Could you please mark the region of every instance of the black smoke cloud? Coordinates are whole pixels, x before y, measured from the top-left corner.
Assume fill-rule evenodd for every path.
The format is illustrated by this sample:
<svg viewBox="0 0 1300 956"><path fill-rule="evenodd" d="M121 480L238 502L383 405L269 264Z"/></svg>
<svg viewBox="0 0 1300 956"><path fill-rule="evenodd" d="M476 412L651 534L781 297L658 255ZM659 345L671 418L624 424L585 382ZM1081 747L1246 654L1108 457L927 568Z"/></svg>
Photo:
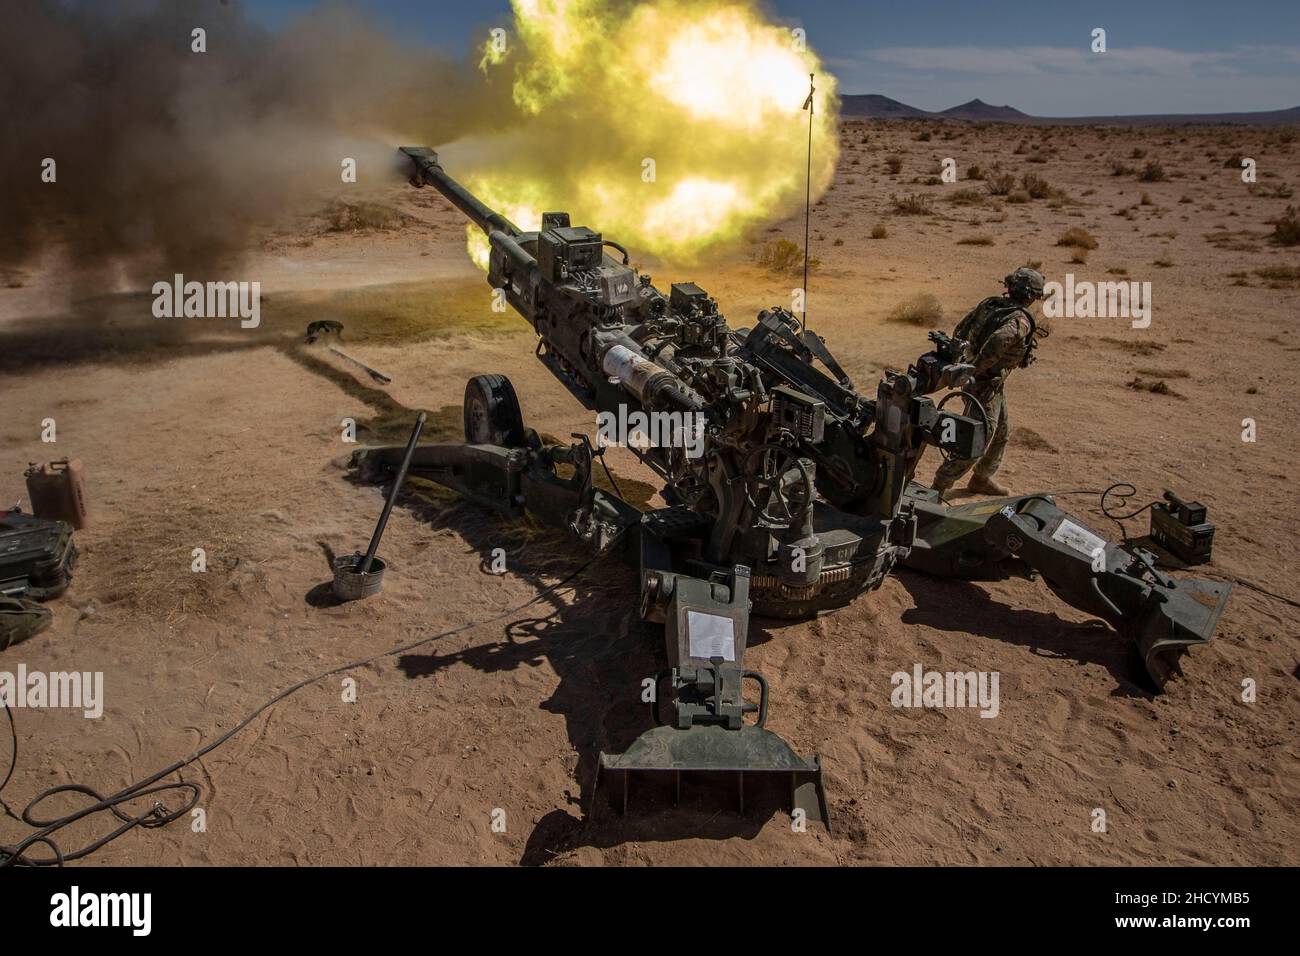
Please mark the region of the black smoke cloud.
<svg viewBox="0 0 1300 956"><path fill-rule="evenodd" d="M165 269L200 274L244 250L253 231L327 192L340 193L340 163L345 156L357 159L361 183L391 174L399 138L435 144L472 132L492 110L475 67L405 45L342 5L319 9L274 32L250 22L240 3L215 0L98 0L65 4L55 0L25 0L6 4L0 47L0 268L13 268L57 246L78 271L122 263L140 277ZM205 29L207 52L191 52L192 30ZM42 161L56 160L57 182L41 182Z"/></svg>

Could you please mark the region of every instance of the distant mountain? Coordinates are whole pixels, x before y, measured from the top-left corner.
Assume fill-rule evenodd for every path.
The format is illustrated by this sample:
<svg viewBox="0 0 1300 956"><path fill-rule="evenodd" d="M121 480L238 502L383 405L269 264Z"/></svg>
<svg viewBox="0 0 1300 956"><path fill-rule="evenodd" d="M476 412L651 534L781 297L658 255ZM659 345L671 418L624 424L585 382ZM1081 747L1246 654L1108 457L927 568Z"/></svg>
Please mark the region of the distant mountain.
<svg viewBox="0 0 1300 956"><path fill-rule="evenodd" d="M869 94L843 97L843 101L852 100L864 112L852 114L868 116L875 118L895 118L918 119L931 118L934 114L912 107L882 95Z"/></svg>
<svg viewBox="0 0 1300 956"><path fill-rule="evenodd" d="M1033 119L1029 115L1009 106L992 106L977 98L968 102L941 112L938 116L945 118L975 121L1028 122Z"/></svg>
<svg viewBox="0 0 1300 956"><path fill-rule="evenodd" d="M1001 122L1031 125L1120 126L1149 126L1234 124L1287 124L1300 125L1300 106L1282 110L1228 113L1125 115L1079 117L1044 117L1027 114L1010 106L993 106L978 99L938 112L925 111L878 94L849 94L841 97L841 116L848 118L877 119L952 120L975 122Z"/></svg>
<svg viewBox="0 0 1300 956"><path fill-rule="evenodd" d="M1051 118L1031 118L1029 122L1045 124L1070 125L1139 126L1206 125L1300 125L1300 106L1282 110L1251 112L1193 114L1162 114Z"/></svg>

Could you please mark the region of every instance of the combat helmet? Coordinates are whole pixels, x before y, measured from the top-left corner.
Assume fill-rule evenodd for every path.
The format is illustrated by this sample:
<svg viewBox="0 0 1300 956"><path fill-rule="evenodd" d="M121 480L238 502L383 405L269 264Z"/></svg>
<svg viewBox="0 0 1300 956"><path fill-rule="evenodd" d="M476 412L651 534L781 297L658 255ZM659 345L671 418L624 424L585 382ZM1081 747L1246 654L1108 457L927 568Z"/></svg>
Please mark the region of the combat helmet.
<svg viewBox="0 0 1300 956"><path fill-rule="evenodd" d="M1004 278L1003 283L1010 294L1018 294L1032 301L1044 298L1045 279L1043 275L1036 270L1028 267L1020 267Z"/></svg>

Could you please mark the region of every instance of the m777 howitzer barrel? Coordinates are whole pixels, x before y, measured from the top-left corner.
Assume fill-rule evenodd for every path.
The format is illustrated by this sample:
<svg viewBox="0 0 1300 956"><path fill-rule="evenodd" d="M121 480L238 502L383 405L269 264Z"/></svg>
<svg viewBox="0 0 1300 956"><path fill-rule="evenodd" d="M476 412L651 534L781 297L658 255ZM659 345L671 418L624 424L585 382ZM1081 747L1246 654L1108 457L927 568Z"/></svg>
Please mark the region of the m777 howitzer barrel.
<svg viewBox="0 0 1300 956"><path fill-rule="evenodd" d="M476 225L489 235L494 231L501 231L514 238L520 235L521 230L506 218L493 210L448 175L439 163L436 152L428 147L401 147L400 151L411 158L416 170L410 180L414 186L431 185L441 193Z"/></svg>
<svg viewBox="0 0 1300 956"><path fill-rule="evenodd" d="M409 182L418 187L429 185L436 189L487 235L491 245L499 249L511 260L526 271L536 267L536 259L516 241L523 232L513 222L489 207L446 173L439 163L436 152L428 147L401 147L400 151L412 160L414 171Z"/></svg>
<svg viewBox="0 0 1300 956"><path fill-rule="evenodd" d="M597 332L593 337L597 358L595 371L615 378L637 398L651 407L665 407L672 410L698 412L703 408L703 400L684 385L677 377L648 358L637 343L620 332ZM523 233L515 224L489 207L447 174L440 164L436 152L428 147L401 147L400 151L413 162L411 182L415 186L432 185L488 236L490 245L524 273L535 276L539 262L518 241ZM489 283L509 278L497 273L495 262L489 265ZM519 303L514 305L530 321L534 320ZM627 253L618 244L608 243L623 251L626 262Z"/></svg>

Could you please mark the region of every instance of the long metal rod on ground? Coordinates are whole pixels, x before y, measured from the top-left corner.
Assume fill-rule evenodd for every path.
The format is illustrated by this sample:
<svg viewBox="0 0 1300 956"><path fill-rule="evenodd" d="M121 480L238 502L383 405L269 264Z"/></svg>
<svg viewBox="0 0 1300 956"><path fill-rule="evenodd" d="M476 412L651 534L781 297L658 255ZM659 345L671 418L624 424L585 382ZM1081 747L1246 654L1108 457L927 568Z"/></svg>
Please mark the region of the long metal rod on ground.
<svg viewBox="0 0 1300 956"><path fill-rule="evenodd" d="M384 384L391 383L391 377L359 360L334 346L330 346L330 351L340 356L346 360L360 367L378 381Z"/></svg>
<svg viewBox="0 0 1300 956"><path fill-rule="evenodd" d="M374 558L388 519L405 477L420 435L427 416L422 410L418 415L400 466L363 560L357 571L362 575L367 574Z"/></svg>

